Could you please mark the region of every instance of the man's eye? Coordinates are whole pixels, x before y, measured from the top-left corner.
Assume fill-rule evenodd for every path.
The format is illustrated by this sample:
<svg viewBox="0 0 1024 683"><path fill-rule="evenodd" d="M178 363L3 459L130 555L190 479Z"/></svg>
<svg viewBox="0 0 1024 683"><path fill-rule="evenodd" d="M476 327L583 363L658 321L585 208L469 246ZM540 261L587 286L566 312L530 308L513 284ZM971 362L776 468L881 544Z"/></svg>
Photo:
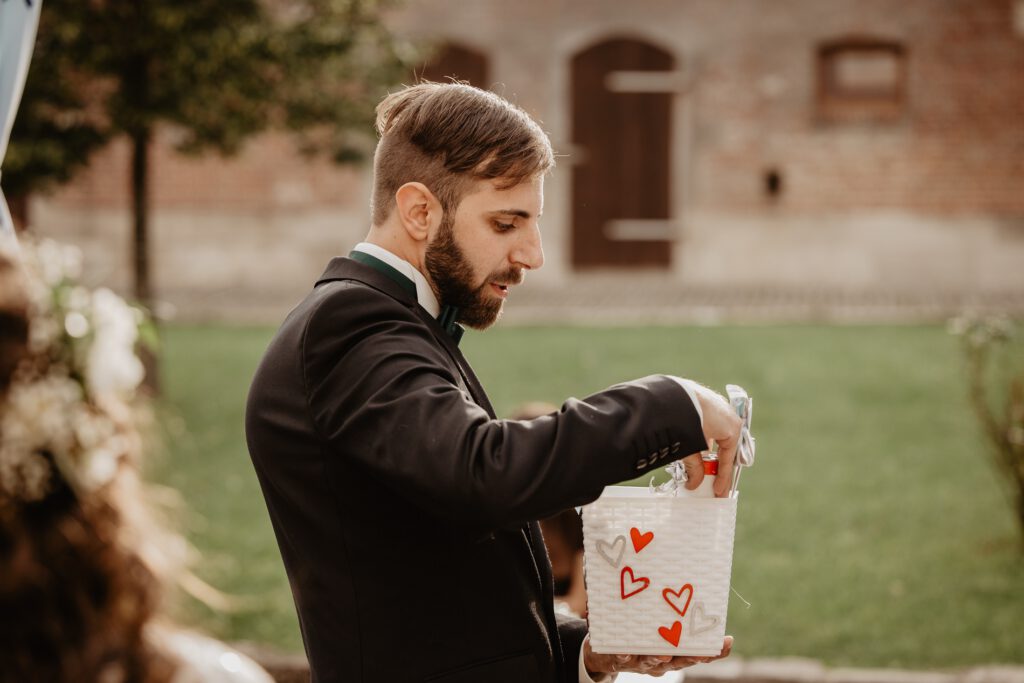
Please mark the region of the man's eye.
<svg viewBox="0 0 1024 683"><path fill-rule="evenodd" d="M504 223L496 221L495 220L494 224L497 229L502 232L511 230L515 227L514 223Z"/></svg>

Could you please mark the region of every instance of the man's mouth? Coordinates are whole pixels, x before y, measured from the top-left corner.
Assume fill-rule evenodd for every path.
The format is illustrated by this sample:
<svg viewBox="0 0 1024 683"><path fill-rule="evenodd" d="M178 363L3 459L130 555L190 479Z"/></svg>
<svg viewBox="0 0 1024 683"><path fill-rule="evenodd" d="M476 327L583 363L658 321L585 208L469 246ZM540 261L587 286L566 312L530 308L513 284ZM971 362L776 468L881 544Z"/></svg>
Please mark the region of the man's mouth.
<svg viewBox="0 0 1024 683"><path fill-rule="evenodd" d="M491 286L499 296L503 298L507 297L510 285L493 282L492 281Z"/></svg>
<svg viewBox="0 0 1024 683"><path fill-rule="evenodd" d="M502 278L488 283L496 294L503 299L507 297L511 287L522 283L524 279L523 274L521 270L510 270L504 273L495 273Z"/></svg>

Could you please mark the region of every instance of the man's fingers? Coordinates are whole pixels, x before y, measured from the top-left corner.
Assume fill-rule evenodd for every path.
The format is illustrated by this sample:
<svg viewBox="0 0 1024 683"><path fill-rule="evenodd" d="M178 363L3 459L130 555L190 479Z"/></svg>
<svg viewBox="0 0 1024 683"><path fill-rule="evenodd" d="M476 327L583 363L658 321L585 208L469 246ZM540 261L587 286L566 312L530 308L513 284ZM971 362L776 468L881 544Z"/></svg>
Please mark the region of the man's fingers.
<svg viewBox="0 0 1024 683"><path fill-rule="evenodd" d="M638 658L636 665L636 670L639 672L648 672L656 667L660 663L656 658L648 656L643 656Z"/></svg>
<svg viewBox="0 0 1024 683"><path fill-rule="evenodd" d="M696 453L686 457L682 461L687 479L685 486L686 490L694 490L699 486L704 477L704 468L701 453Z"/></svg>
<svg viewBox="0 0 1024 683"><path fill-rule="evenodd" d="M704 436L709 443L713 440L718 444L719 469L714 489L716 497L725 497L731 488L734 472L735 456L743 422L726 399L707 387L696 385L698 399L702 408Z"/></svg>
<svg viewBox="0 0 1024 683"><path fill-rule="evenodd" d="M730 655L734 640L732 636L727 635L724 640L723 647L721 653L713 659L721 659L729 656Z"/></svg>
<svg viewBox="0 0 1024 683"><path fill-rule="evenodd" d="M726 657L730 654L733 642L732 636L726 636L723 642L723 647L719 655L712 657L673 656L667 655L628 655L624 654L608 655L597 655L591 651L584 650L585 657L591 657L587 661L587 667L589 671L621 672L628 671L642 673L652 676L660 676L667 672L676 670ZM589 640L584 647L589 648Z"/></svg>
<svg viewBox="0 0 1024 683"><path fill-rule="evenodd" d="M718 461L718 471L715 482L714 491L716 497L725 497L730 491L734 474L734 470L737 447L737 438L731 438L724 441L719 441Z"/></svg>
<svg viewBox="0 0 1024 683"><path fill-rule="evenodd" d="M728 495L732 485L735 467L736 455L743 423L733 410L723 399L718 405L719 409L716 441L718 445L718 472L715 483L714 492L717 497L724 497Z"/></svg>

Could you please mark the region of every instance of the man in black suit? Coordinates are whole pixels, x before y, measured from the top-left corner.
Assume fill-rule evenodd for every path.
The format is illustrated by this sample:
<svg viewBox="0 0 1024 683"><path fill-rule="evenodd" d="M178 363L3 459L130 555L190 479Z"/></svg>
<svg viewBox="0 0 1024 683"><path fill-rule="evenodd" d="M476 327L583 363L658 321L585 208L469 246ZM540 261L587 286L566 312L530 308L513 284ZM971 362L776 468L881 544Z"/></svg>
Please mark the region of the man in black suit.
<svg viewBox="0 0 1024 683"><path fill-rule="evenodd" d="M723 398L697 384L669 376L653 376L620 384L587 398L567 400L558 412L530 421L499 420L458 345L464 325L482 330L497 320L509 290L543 262L539 225L543 202L543 178L554 162L547 135L521 110L493 94L460 84L419 84L389 96L378 107L379 142L374 160L373 227L348 258L333 258L309 295L290 313L269 346L252 382L246 416L247 440L290 580L314 682L570 683L606 680L610 671L637 670L659 673L703 659L599 655L590 650L584 621L555 618L550 567L535 519L596 499L604 487L683 458L695 487L703 475L699 454L713 438L720 446L719 496L728 489L740 422Z"/></svg>

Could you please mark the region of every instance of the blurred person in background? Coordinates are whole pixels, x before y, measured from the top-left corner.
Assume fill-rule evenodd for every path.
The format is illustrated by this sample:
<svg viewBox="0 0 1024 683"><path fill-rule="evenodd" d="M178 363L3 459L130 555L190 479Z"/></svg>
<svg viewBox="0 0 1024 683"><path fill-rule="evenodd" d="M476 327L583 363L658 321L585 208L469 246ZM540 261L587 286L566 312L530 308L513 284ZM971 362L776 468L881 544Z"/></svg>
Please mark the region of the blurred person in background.
<svg viewBox="0 0 1024 683"><path fill-rule="evenodd" d="M575 509L571 508L539 521L552 568L556 610L561 611L571 616L586 618L588 613L584 571L584 551L581 519L579 514Z"/></svg>
<svg viewBox="0 0 1024 683"><path fill-rule="evenodd" d="M0 252L0 681L15 683L271 683L270 677L253 662L217 641L174 627L160 617L165 583L190 576L184 567L188 547L184 539L160 526L145 501L150 494L138 477L143 444L135 398L143 369L134 351L139 315L108 290L91 291L74 284L78 261L75 251L50 243L24 244L19 256Z"/></svg>

